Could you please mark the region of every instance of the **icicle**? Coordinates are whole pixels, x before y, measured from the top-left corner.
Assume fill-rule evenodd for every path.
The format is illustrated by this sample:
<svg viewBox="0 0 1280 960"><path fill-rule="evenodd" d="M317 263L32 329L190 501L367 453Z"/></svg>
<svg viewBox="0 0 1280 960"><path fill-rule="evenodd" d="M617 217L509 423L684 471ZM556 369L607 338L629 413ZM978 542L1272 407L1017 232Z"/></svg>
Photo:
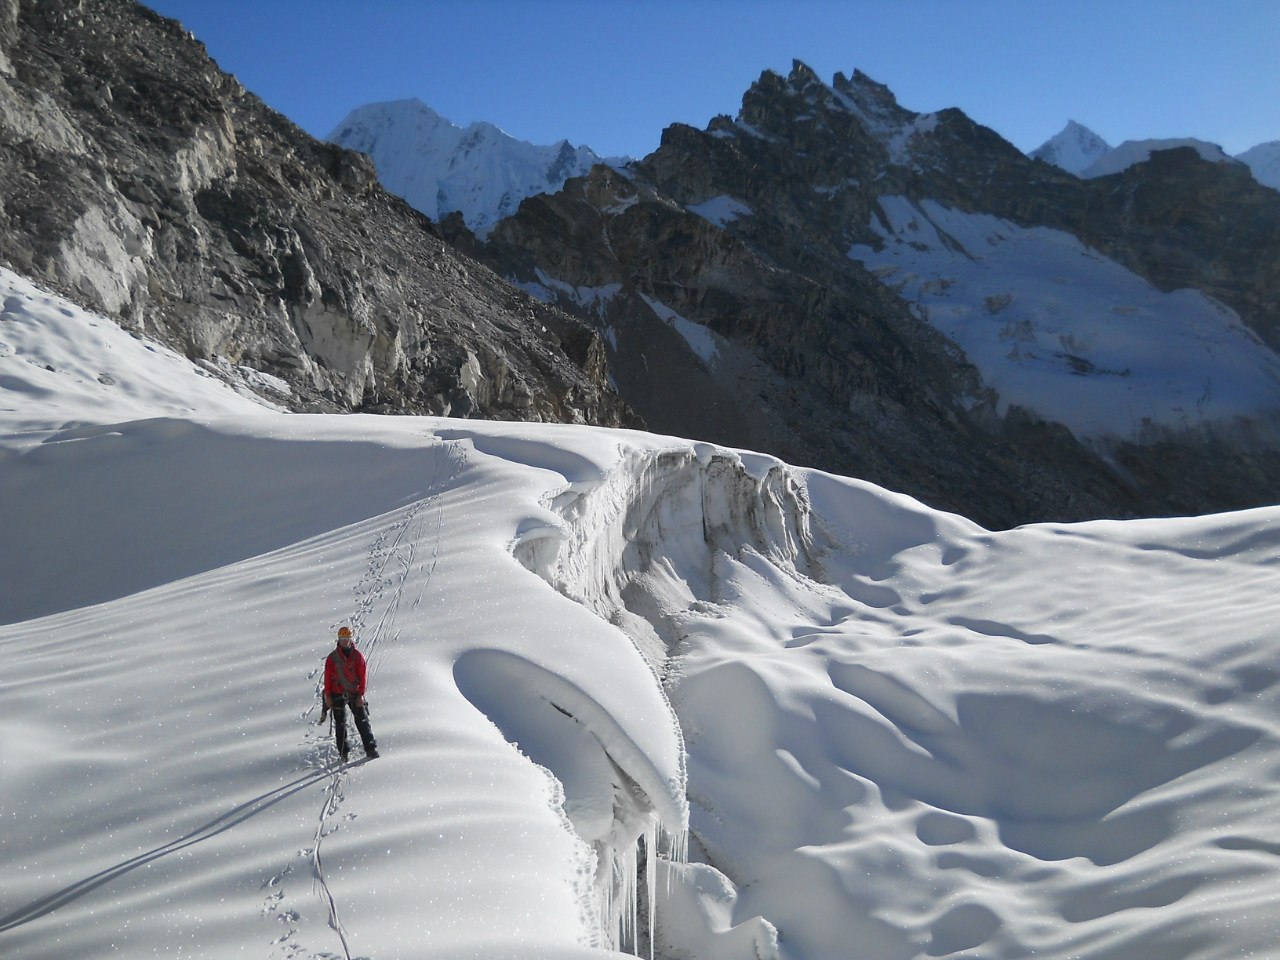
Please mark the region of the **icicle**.
<svg viewBox="0 0 1280 960"><path fill-rule="evenodd" d="M683 864L687 862L688 840L688 832L687 828L671 834L663 825L659 824L660 834L667 852L667 859L670 864ZM666 870L666 894L669 899L671 894L675 871L669 867Z"/></svg>
<svg viewBox="0 0 1280 960"><path fill-rule="evenodd" d="M635 854L638 848L633 848L633 855L631 859L630 915L629 919L630 925L630 939L631 951L632 955L638 955L638 907L639 891L636 873L638 869L638 858Z"/></svg>
<svg viewBox="0 0 1280 960"><path fill-rule="evenodd" d="M637 872L638 867L637 844L632 844L618 856L619 865L622 875L620 881L622 901L619 922L618 949L622 950L629 944L633 955L636 951L638 926L637 917L637 903L638 895Z"/></svg>
<svg viewBox="0 0 1280 960"><path fill-rule="evenodd" d="M598 891L601 899L600 908L600 921L599 926L600 934L607 946L616 946L613 941L612 926L614 913L613 894L613 884L605 884L603 890Z"/></svg>
<svg viewBox="0 0 1280 960"><path fill-rule="evenodd" d="M659 825L656 815L648 819L644 832L646 883L648 914L649 955L651 960L654 956L654 943L657 883L656 879L657 859L656 854Z"/></svg>

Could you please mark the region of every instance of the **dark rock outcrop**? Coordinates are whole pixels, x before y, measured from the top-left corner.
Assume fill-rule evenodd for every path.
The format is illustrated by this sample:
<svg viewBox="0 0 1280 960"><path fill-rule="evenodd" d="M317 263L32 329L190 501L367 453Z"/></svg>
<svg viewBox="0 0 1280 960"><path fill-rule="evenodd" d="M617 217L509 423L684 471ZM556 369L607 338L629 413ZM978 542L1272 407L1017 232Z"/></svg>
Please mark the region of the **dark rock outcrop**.
<svg viewBox="0 0 1280 960"><path fill-rule="evenodd" d="M0 0L0 262L134 329L173 344L194 358L218 358L273 373L293 386L295 409L397 411L622 425L639 422L607 383L603 347L595 333L560 311L524 295L442 241L432 223L381 188L366 157L312 139L223 73L182 26L127 0Z"/></svg>

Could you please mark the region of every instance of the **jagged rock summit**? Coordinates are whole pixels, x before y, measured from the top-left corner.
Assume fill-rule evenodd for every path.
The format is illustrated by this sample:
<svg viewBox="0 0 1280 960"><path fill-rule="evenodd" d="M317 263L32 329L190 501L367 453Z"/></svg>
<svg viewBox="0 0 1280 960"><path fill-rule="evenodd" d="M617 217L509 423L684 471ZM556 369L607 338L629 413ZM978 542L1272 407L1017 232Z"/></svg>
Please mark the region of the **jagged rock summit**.
<svg viewBox="0 0 1280 960"><path fill-rule="evenodd" d="M558 191L569 177L582 175L604 160L586 146L574 147L565 140L546 147L515 139L491 123L478 122L463 128L444 118L418 99L364 105L350 112L335 128L327 140L369 155L383 184L419 211L436 220L451 212L460 212L467 226L483 236L497 221L514 213L521 200L533 194Z"/></svg>
<svg viewBox="0 0 1280 960"><path fill-rule="evenodd" d="M1032 159L955 108L921 115L899 105L890 90L858 71L827 84L801 62L786 76L767 71L745 94L737 117L715 117L704 131L678 124L666 129L659 149L621 173L599 166L555 195L532 197L481 241L452 224L451 238L535 294L599 325L620 388L654 429L774 452L785 459L870 479L996 526L1032 520L1197 512L1273 502L1277 496L1280 320L1271 290L1280 264L1280 204L1237 163L1208 163L1193 149L1162 150L1116 174L1084 180Z"/></svg>
<svg viewBox="0 0 1280 960"><path fill-rule="evenodd" d="M0 263L224 372L244 366L274 374L289 384L294 409L394 411L617 424L638 422L608 385L601 341L581 323L520 293L442 241L430 221L381 187L367 157L309 137L222 72L182 26L127 0L0 1Z"/></svg>

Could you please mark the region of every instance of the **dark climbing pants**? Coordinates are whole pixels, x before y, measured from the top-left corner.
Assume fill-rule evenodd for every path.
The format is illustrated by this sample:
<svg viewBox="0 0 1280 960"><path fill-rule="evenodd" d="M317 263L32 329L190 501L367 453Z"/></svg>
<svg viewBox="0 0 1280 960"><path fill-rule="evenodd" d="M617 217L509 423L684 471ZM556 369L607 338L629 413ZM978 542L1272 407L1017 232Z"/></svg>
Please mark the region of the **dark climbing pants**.
<svg viewBox="0 0 1280 960"><path fill-rule="evenodd" d="M348 753L346 714L348 704L346 695L336 695L332 698L332 710L337 749L344 759ZM367 709L360 705L359 697L352 697L349 706L366 755L376 750L377 744L371 729Z"/></svg>

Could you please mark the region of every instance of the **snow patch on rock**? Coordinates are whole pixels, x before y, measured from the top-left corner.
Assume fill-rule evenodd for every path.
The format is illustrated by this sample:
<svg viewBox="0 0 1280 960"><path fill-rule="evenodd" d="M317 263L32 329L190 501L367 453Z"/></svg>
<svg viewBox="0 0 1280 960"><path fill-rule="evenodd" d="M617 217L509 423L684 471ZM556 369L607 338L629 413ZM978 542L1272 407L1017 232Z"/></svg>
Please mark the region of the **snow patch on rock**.
<svg viewBox="0 0 1280 960"><path fill-rule="evenodd" d="M716 361L721 349L719 336L708 328L687 319L665 304L641 292L640 297L658 317L674 329L682 338L689 347L708 366Z"/></svg>
<svg viewBox="0 0 1280 960"><path fill-rule="evenodd" d="M716 225L722 227L741 217L752 215L753 211L751 207L745 203L727 195L718 195L700 203L687 206L688 210Z"/></svg>

